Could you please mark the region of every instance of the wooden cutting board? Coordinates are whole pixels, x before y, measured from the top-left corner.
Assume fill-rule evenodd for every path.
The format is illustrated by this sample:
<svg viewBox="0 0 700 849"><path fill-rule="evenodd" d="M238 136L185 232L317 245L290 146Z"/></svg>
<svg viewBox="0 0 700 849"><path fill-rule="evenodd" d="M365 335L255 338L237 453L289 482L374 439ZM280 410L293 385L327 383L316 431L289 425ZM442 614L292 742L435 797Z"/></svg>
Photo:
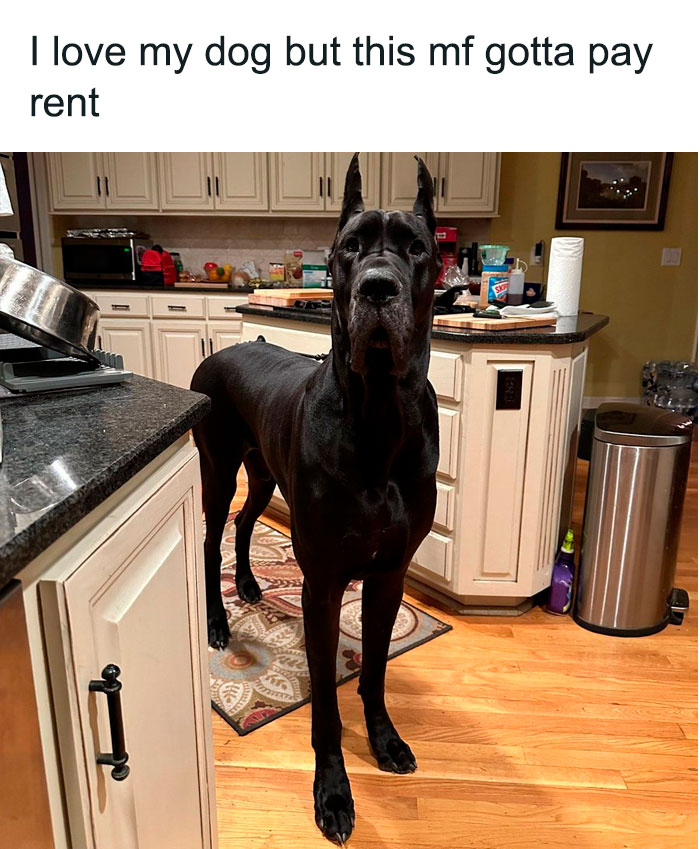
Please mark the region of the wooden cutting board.
<svg viewBox="0 0 700 849"><path fill-rule="evenodd" d="M321 288L299 288L297 289L285 289L263 290L255 292L249 294L248 299L249 304L256 305L280 306L285 307L293 306L294 302L298 300L330 300L333 296L333 290Z"/></svg>
<svg viewBox="0 0 700 849"><path fill-rule="evenodd" d="M436 315L433 320L434 327L441 327L466 330L503 331L556 325L557 317L515 316L497 319L483 318L477 318L470 314Z"/></svg>

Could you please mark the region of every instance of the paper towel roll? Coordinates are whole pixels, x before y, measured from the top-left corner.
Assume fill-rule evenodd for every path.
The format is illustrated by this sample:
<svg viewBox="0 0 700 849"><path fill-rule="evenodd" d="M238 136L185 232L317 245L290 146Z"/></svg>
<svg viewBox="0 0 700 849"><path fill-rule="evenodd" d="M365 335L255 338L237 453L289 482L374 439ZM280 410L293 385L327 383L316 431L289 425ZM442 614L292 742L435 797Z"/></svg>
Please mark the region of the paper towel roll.
<svg viewBox="0 0 700 849"><path fill-rule="evenodd" d="M547 300L554 302L554 307L559 315L566 316L574 315L578 313L584 246L584 239L577 237L559 237L552 239L550 253L546 295Z"/></svg>

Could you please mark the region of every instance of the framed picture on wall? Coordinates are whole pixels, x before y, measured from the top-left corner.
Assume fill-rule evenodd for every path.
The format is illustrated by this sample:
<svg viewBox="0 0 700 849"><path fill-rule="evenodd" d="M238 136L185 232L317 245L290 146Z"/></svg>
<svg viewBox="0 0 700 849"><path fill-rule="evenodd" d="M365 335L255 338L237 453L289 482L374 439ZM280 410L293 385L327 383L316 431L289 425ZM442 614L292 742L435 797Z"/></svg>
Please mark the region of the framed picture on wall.
<svg viewBox="0 0 700 849"><path fill-rule="evenodd" d="M664 226L673 155L672 153L562 153L556 223L556 229L599 230L662 230Z"/></svg>

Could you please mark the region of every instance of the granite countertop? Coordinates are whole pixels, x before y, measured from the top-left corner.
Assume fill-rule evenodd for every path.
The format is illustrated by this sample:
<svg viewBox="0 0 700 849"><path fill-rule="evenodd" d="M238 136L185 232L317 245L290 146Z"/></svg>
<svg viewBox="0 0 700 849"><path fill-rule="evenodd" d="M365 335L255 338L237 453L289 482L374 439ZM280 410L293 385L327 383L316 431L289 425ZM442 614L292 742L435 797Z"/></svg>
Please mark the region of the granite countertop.
<svg viewBox="0 0 700 849"><path fill-rule="evenodd" d="M0 406L4 435L4 454L0 472L0 589L27 564L144 467L205 415L210 401L205 396L135 375L130 381L117 385L22 396L0 397Z"/></svg>
<svg viewBox="0 0 700 849"><path fill-rule="evenodd" d="M102 290L109 291L131 291L147 293L162 293L193 292L207 294L246 295L257 290L251 287L245 287L233 289L220 285L176 285L146 285L132 282L95 280L91 281L86 280L81 282L71 281L70 285L79 290L98 291Z"/></svg>
<svg viewBox="0 0 700 849"><path fill-rule="evenodd" d="M560 317L555 325L545 327L502 331L466 330L454 330L447 328L433 328L432 339L460 342L468 344L569 344L583 341L602 329L610 321L608 316L589 313L581 313L576 316ZM295 321L330 325L330 313L316 310L291 309L287 308L272 308L248 305L241 305L235 309L244 315L257 315Z"/></svg>

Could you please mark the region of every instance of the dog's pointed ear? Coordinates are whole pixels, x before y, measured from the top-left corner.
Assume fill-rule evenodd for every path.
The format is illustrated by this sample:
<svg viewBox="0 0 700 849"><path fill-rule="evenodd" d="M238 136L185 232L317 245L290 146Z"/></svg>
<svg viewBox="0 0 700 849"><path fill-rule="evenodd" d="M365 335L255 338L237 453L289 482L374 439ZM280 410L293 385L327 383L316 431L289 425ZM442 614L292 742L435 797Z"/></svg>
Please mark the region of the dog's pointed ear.
<svg viewBox="0 0 700 849"><path fill-rule="evenodd" d="M362 180L359 165L359 153L355 153L350 162L346 176L344 191L343 203L338 225L338 231L340 232L350 219L355 215L363 212L365 208L362 196Z"/></svg>
<svg viewBox="0 0 700 849"><path fill-rule="evenodd" d="M434 196L433 179L428 169L421 157L415 156L418 164L417 171L417 185L418 187L416 199L413 208L413 212L416 216L424 219L431 233L435 234L436 226L436 221L434 213Z"/></svg>

